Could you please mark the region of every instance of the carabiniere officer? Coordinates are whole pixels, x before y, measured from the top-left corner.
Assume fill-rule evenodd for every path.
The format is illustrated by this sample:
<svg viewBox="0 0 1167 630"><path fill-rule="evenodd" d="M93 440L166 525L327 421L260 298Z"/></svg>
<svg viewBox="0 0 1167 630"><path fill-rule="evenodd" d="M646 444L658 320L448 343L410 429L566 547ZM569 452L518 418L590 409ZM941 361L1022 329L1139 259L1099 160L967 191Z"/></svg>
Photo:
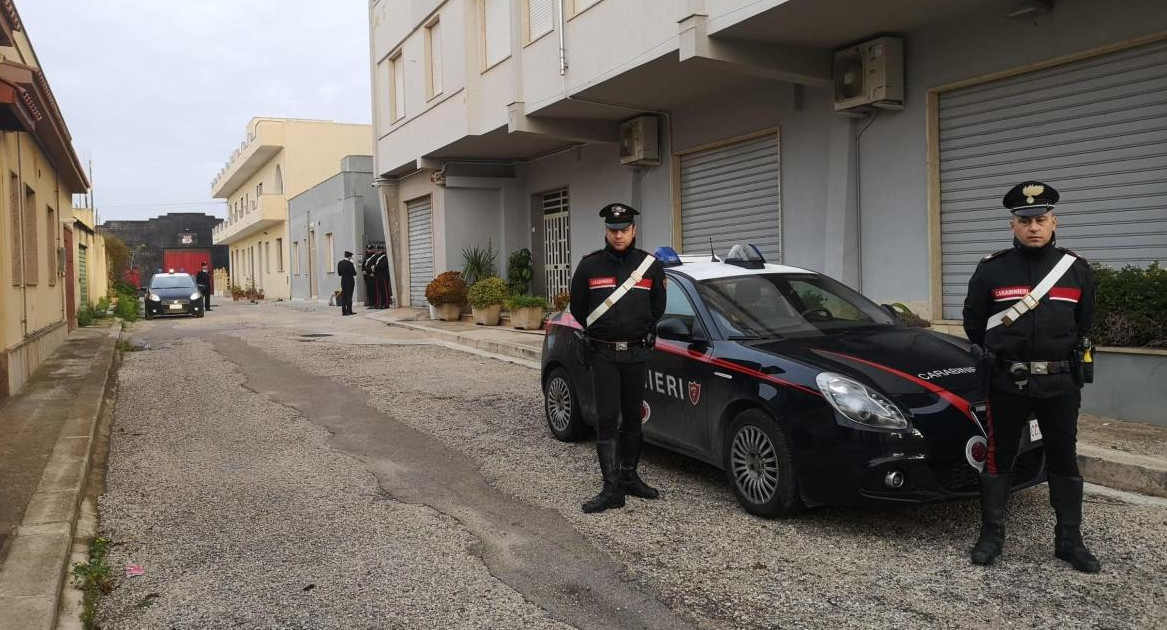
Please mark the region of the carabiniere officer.
<svg viewBox="0 0 1167 630"><path fill-rule="evenodd" d="M625 494L650 499L658 498L659 493L640 478L637 471L643 438L641 424L647 364L655 343L655 326L666 308L665 276L662 264L649 254L635 247L637 210L625 204L616 203L605 206L599 213L605 222L606 247L583 257L573 276L570 289L570 312L584 327L584 339L590 362L597 415L597 451L603 482L601 493L582 505L583 512L592 513L625 506Z"/></svg>
<svg viewBox="0 0 1167 630"><path fill-rule="evenodd" d="M1092 380L1092 350L1086 336L1093 322L1094 286L1090 265L1078 255L1055 244L1056 215L1052 211L1060 196L1052 186L1031 180L1013 187L1003 198L1003 205L1012 212L1013 247L993 253L980 261L970 281L963 311L963 327L979 360L978 369L987 388L988 457L981 478L982 529L970 556L973 564L990 565L1002 552L1005 534L1005 509L1011 486L1011 472L1023 430L1027 430L1031 414L1035 415L1044 441L1050 501L1056 515L1055 555L1081 572L1099 572L1100 563L1083 543L1081 532L1083 484L1076 458L1077 422L1083 384Z"/></svg>

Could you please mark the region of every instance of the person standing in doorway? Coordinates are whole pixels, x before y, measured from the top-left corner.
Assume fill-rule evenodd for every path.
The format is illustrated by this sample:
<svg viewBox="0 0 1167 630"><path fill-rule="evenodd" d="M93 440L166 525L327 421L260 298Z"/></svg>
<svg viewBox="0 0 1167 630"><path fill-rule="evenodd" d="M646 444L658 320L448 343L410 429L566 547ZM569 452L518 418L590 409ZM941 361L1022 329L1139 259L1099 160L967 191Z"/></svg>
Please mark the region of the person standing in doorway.
<svg viewBox="0 0 1167 630"><path fill-rule="evenodd" d="M208 264L205 260L201 265L200 271L196 275L196 284L203 297L204 305L204 311L208 312L211 311L211 302L212 280L208 268Z"/></svg>
<svg viewBox="0 0 1167 630"><path fill-rule="evenodd" d="M342 315L346 316L354 314L352 308L352 300L355 284L356 270L352 260L353 253L345 250L343 259L337 263L337 272L341 280L341 292L340 299L342 310Z"/></svg>
<svg viewBox="0 0 1167 630"><path fill-rule="evenodd" d="M666 307L663 265L651 255L635 247L637 209L615 202L599 211L605 222L605 247L584 257L572 277L570 292L570 312L583 326L596 400L597 420L597 451L603 484L601 492L580 507L587 514L624 506L626 494L654 500L660 493L640 479L637 470L642 444L643 391L647 373L647 362L655 345L655 327Z"/></svg>
<svg viewBox="0 0 1167 630"><path fill-rule="evenodd" d="M375 266L374 272L376 288L378 296L377 308L386 309L392 307L392 290L390 282L390 274L388 257L383 246L377 246L377 253L378 257Z"/></svg>
<svg viewBox="0 0 1167 630"><path fill-rule="evenodd" d="M366 297L365 304L367 309L374 309L376 295L373 259L375 255L373 244L366 244L364 255L362 262L362 274L366 290Z"/></svg>
<svg viewBox="0 0 1167 630"><path fill-rule="evenodd" d="M973 564L991 565L1004 549L1006 505L1012 482L1011 473L1023 431L1030 429L1030 416L1035 417L1044 443L1051 506L1056 514L1055 555L1082 572L1097 573L1102 565L1084 544L1081 532L1083 487L1076 456L1077 424L1083 384L1093 380L1093 350L1087 337L1094 315L1094 280L1088 263L1078 255L1055 244L1056 217L1053 210L1060 196L1051 185L1029 180L1010 189L1002 201L1012 215L1013 246L982 258L971 278L963 310L963 326L977 359L983 388L987 389L987 426L988 454L981 480L982 529L970 556Z"/></svg>

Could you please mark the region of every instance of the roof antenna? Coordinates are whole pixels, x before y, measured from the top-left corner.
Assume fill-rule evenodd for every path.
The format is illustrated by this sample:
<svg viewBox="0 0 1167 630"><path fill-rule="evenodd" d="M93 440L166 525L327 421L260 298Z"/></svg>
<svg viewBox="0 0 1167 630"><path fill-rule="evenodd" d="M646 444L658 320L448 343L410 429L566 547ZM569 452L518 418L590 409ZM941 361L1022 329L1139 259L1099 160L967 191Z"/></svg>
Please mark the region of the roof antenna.
<svg viewBox="0 0 1167 630"><path fill-rule="evenodd" d="M714 250L714 246L712 236L709 237L710 244L711 262L722 262L715 254Z"/></svg>

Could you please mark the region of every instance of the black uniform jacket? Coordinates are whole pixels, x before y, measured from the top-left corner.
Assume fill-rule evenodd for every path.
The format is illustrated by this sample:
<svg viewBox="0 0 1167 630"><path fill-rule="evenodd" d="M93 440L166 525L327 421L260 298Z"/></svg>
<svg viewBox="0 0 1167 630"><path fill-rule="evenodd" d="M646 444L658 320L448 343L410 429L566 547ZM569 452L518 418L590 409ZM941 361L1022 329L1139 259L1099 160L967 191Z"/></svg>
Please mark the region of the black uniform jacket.
<svg viewBox="0 0 1167 630"><path fill-rule="evenodd" d="M663 314L666 306L665 277L663 265L655 260L639 282L612 307L589 327L585 321L591 312L629 278L648 254L632 246L621 255L609 246L587 255L582 259L572 278L570 292L570 310L572 315L584 328L588 337L610 341L630 341L643 339L647 334L654 331L655 324Z"/></svg>
<svg viewBox="0 0 1167 630"><path fill-rule="evenodd" d="M349 259L343 259L337 263L337 272L342 280L354 281L356 274L356 270L354 265Z"/></svg>
<svg viewBox="0 0 1167 630"><path fill-rule="evenodd" d="M209 273L205 271L200 270L196 275L195 281L196 285L200 285L205 286L210 290L211 281L211 277Z"/></svg>
<svg viewBox="0 0 1167 630"><path fill-rule="evenodd" d="M374 264L374 273L376 278L383 279L389 279L389 266L387 254L381 253L383 254L378 254Z"/></svg>
<svg viewBox="0 0 1167 630"><path fill-rule="evenodd" d="M1077 340L1087 334L1093 322L1094 306L1094 286L1092 272L1087 262L1070 251L1056 246L1053 239L1043 248L1027 248L1015 239L1013 248L991 254L980 261L970 281L963 311L963 327L970 341L994 351L998 358L991 381L994 388L1044 399L1064 395L1078 388L1070 372L1029 376L1028 386L1019 391L1004 364L1013 361L1065 361L1070 359ZM1001 324L986 332L986 323L990 316L1010 307L1037 285L1067 252L1078 259L1041 299L1038 307L1026 313L1009 326Z"/></svg>

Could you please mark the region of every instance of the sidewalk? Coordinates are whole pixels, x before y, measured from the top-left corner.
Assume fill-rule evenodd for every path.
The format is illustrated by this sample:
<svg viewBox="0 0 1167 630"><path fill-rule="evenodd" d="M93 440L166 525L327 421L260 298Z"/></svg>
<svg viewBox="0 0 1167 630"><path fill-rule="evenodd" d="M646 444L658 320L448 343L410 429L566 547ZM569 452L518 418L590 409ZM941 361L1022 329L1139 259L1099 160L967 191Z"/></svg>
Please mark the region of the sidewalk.
<svg viewBox="0 0 1167 630"><path fill-rule="evenodd" d="M121 325L115 322L111 326L83 328L74 332L37 371L21 391L0 408L0 612L0 630L52 629L56 623L59 598L66 580L68 559L72 550L75 529L95 443L95 431L103 404Z"/></svg>

